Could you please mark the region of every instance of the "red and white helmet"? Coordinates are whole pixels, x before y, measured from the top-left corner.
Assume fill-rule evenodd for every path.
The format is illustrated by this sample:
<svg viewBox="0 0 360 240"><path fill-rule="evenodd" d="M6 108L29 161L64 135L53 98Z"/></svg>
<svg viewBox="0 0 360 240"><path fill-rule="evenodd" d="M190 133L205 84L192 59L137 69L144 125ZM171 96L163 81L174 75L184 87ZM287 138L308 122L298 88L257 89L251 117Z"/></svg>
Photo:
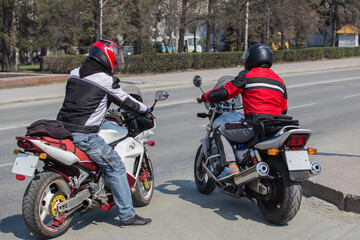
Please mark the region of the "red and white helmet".
<svg viewBox="0 0 360 240"><path fill-rule="evenodd" d="M108 72L112 75L116 74L118 70L118 64L120 64L124 63L123 55L122 55L121 51L118 46L118 45L111 41L107 40L98 40L92 47L89 54L89 58L96 61L106 68Z"/></svg>

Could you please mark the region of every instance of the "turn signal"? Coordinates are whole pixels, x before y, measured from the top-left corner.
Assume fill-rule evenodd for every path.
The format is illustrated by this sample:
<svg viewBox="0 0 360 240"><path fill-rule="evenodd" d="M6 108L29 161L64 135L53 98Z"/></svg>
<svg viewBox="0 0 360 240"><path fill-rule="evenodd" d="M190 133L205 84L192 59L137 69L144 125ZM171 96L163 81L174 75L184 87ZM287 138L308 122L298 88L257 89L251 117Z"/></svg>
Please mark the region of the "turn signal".
<svg viewBox="0 0 360 240"><path fill-rule="evenodd" d="M22 151L19 149L15 149L14 148L13 153L16 155Z"/></svg>
<svg viewBox="0 0 360 240"><path fill-rule="evenodd" d="M271 149L267 150L267 154L270 155L275 156L279 154L279 150L275 148L273 149Z"/></svg>
<svg viewBox="0 0 360 240"><path fill-rule="evenodd" d="M315 148L309 148L308 149L307 148L308 154L312 155L317 153L317 149Z"/></svg>
<svg viewBox="0 0 360 240"><path fill-rule="evenodd" d="M46 153L40 153L39 158L40 159L45 160L47 157Z"/></svg>

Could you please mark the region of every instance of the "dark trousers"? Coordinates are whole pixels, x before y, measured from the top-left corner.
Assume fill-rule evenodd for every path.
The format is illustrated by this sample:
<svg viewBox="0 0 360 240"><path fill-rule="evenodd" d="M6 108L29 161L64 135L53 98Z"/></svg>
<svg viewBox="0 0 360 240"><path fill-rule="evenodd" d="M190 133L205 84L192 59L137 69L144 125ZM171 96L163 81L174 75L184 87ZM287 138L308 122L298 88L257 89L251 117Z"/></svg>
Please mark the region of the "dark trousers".
<svg viewBox="0 0 360 240"><path fill-rule="evenodd" d="M253 128L244 122L236 121L237 122L232 122L221 125L214 131L214 137L220 151L220 158L223 166L227 166L231 163L236 163L236 160L233 148L231 142L241 143L245 143L255 136Z"/></svg>

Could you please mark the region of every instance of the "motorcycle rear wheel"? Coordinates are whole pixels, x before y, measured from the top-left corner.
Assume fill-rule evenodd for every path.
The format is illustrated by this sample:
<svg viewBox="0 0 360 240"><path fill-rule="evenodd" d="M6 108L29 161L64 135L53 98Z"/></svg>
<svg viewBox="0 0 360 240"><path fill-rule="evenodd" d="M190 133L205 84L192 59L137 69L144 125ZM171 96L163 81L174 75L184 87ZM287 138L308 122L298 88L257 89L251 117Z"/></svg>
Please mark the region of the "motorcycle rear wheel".
<svg viewBox="0 0 360 240"><path fill-rule="evenodd" d="M132 195L133 202L136 206L141 207L148 205L150 202L153 194L154 184L154 175L152 163L149 157L147 155L143 160L142 165L137 182L135 187L135 191Z"/></svg>
<svg viewBox="0 0 360 240"><path fill-rule="evenodd" d="M209 178L205 169L203 169L202 164L205 160L205 156L202 152L203 148L201 144L197 151L195 158L194 169L194 177L195 181L198 191L204 194L209 194L213 192L215 188L215 183L213 179Z"/></svg>
<svg viewBox="0 0 360 240"><path fill-rule="evenodd" d="M273 157L268 158L264 161L269 165L270 170L269 175L276 177L272 180L266 179L261 180L262 183L270 189L270 193L264 196L257 196L257 203L260 210L265 219L269 222L274 224L281 225L285 224L295 217L300 207L301 202L302 198L302 191L300 182L295 182L290 179L288 170L285 164L281 159L277 159Z"/></svg>
<svg viewBox="0 0 360 240"><path fill-rule="evenodd" d="M70 197L71 189L64 177L55 172L47 170L36 175L29 184L24 194L22 208L24 221L28 229L38 238L53 238L61 235L66 232L72 220L73 215L68 216L61 221L55 219L56 213L56 205L64 201Z"/></svg>

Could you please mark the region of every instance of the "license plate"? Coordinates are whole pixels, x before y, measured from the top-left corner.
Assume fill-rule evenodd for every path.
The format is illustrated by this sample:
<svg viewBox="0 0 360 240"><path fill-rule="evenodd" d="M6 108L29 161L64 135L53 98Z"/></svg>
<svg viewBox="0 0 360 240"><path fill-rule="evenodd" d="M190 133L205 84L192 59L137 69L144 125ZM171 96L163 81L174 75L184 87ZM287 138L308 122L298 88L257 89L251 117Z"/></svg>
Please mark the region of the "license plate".
<svg viewBox="0 0 360 240"><path fill-rule="evenodd" d="M309 158L308 153L307 151L286 151L285 154L288 167L289 171L304 170L310 170L311 166Z"/></svg>
<svg viewBox="0 0 360 240"><path fill-rule="evenodd" d="M34 176L35 171L37 167L39 161L39 157L37 156L30 155L23 153L18 153L14 164L12 169L12 173L28 176Z"/></svg>

